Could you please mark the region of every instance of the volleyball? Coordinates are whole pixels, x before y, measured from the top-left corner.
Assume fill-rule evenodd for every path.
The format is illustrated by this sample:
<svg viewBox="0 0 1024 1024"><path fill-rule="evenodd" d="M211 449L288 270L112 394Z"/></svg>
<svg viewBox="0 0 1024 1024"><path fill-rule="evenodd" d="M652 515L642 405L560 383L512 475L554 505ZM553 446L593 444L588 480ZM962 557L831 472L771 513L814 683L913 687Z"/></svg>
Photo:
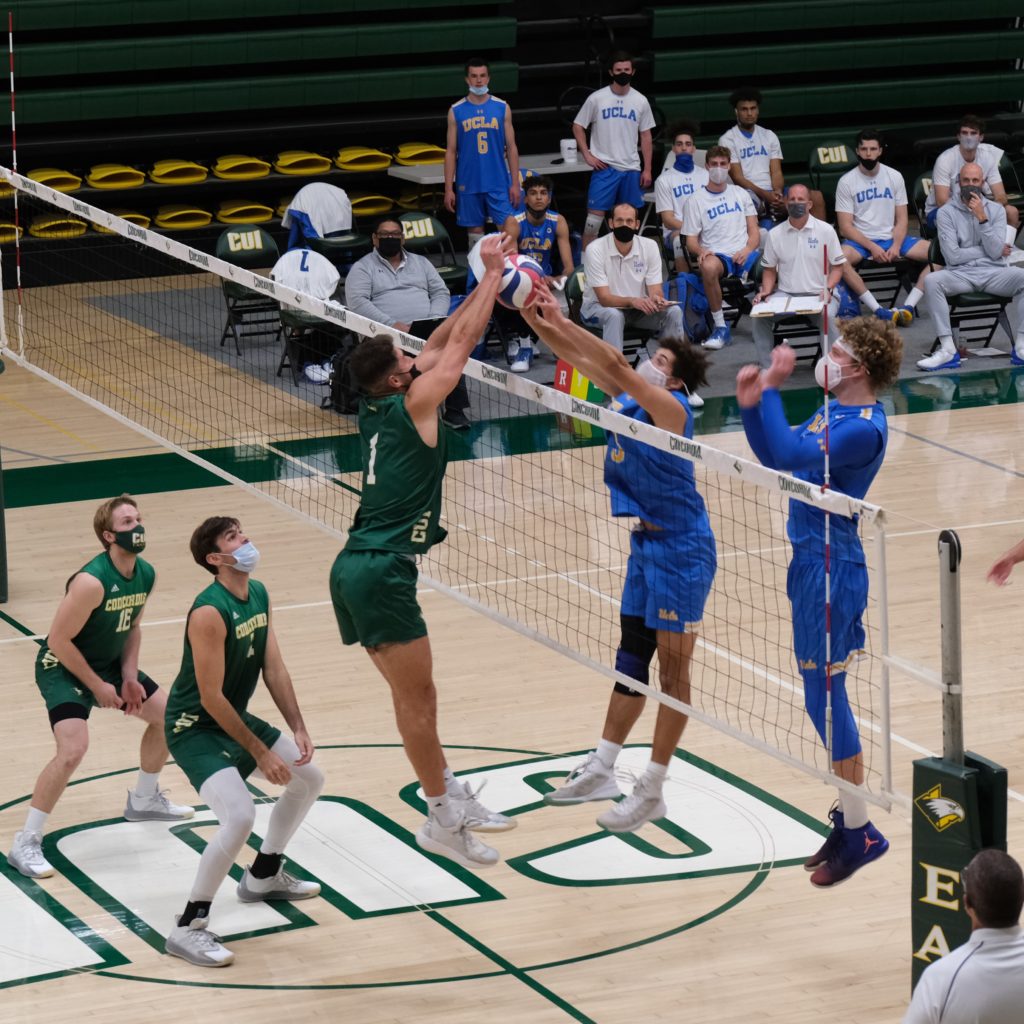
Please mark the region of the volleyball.
<svg viewBox="0 0 1024 1024"><path fill-rule="evenodd" d="M544 274L540 264L530 256L515 253L505 258L505 268L497 297L500 303L509 308L521 309L529 302L538 283L543 280ZM469 267L477 281L482 280L485 271L480 254L481 239L468 254Z"/></svg>

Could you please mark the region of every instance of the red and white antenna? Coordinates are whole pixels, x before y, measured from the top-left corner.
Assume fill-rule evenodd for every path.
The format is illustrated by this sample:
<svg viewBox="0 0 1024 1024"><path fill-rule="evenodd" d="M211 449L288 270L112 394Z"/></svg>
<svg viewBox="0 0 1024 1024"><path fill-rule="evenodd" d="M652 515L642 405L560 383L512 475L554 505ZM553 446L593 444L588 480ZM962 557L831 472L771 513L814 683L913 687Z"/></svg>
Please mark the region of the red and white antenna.
<svg viewBox="0 0 1024 1024"><path fill-rule="evenodd" d="M21 275L21 265L19 192L15 187L13 194L15 239L15 277L17 300L17 313L18 355L24 355L23 302ZM13 12L8 11L9 80L11 112L11 132L12 170L17 174L16 115L14 70L13 29Z"/></svg>

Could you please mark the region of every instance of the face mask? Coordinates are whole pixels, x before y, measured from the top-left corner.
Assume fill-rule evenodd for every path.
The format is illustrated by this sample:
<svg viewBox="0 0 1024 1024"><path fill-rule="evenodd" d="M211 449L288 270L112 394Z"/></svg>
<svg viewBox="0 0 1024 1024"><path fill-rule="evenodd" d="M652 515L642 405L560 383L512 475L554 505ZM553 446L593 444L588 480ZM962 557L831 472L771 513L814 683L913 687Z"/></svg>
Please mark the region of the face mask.
<svg viewBox="0 0 1024 1024"><path fill-rule="evenodd" d="M962 148L971 151L975 151L978 147L981 139L977 136L960 136L959 141Z"/></svg>
<svg viewBox="0 0 1024 1024"><path fill-rule="evenodd" d="M251 542L247 542L231 553L235 559L235 563L232 567L244 573L250 573L255 569L259 562L260 554L257 548Z"/></svg>
<svg viewBox="0 0 1024 1024"><path fill-rule="evenodd" d="M140 524L129 530L113 531L115 539L114 543L119 547L129 553L135 554L145 550L146 542L144 534L144 526Z"/></svg>
<svg viewBox="0 0 1024 1024"><path fill-rule="evenodd" d="M631 242L635 236L636 232L632 227L624 226L618 226L613 228L612 232L616 240L624 244Z"/></svg>
<svg viewBox="0 0 1024 1024"><path fill-rule="evenodd" d="M971 197L975 195L983 196L983 189L979 186L975 186L961 186L960 191L960 196L962 201L965 205L969 204Z"/></svg>
<svg viewBox="0 0 1024 1024"><path fill-rule="evenodd" d="M470 86L469 91L472 95L479 96L485 96L489 91L489 85L484 85L482 86Z"/></svg>
<svg viewBox="0 0 1024 1024"><path fill-rule="evenodd" d="M818 386L825 390L826 384L826 369L827 371L827 382L829 391L833 391L842 379L842 366L834 360L830 354L827 354L816 363L814 373Z"/></svg>
<svg viewBox="0 0 1024 1024"><path fill-rule="evenodd" d="M879 158L859 158L859 163L866 171L873 171L879 162Z"/></svg>
<svg viewBox="0 0 1024 1024"><path fill-rule="evenodd" d="M694 158L692 153L681 153L676 156L674 163L674 168L683 173L689 173L693 170L694 164Z"/></svg>
<svg viewBox="0 0 1024 1024"><path fill-rule="evenodd" d="M792 202L787 205L787 210L791 219L802 219L807 213L809 205L805 202Z"/></svg>
<svg viewBox="0 0 1024 1024"><path fill-rule="evenodd" d="M378 238L378 251L381 256L385 258L390 258L399 254L402 247L402 239L388 237Z"/></svg>
<svg viewBox="0 0 1024 1024"><path fill-rule="evenodd" d="M651 360L645 360L639 364L636 370L637 374L648 383L656 387L662 388L666 387L668 378L666 374L656 367Z"/></svg>
<svg viewBox="0 0 1024 1024"><path fill-rule="evenodd" d="M625 86L629 85L633 76L629 73L622 72L611 76L614 83L620 86Z"/></svg>
<svg viewBox="0 0 1024 1024"><path fill-rule="evenodd" d="M725 184L729 179L729 167L713 166L707 169L710 181L717 185Z"/></svg>

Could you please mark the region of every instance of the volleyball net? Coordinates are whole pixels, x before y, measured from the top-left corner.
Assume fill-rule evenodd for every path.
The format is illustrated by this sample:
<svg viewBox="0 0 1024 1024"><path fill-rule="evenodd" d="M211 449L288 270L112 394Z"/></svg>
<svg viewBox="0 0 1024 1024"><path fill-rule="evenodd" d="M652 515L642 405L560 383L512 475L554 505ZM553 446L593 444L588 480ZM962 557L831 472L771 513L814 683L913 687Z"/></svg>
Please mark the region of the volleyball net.
<svg viewBox="0 0 1024 1024"><path fill-rule="evenodd" d="M450 463L444 489L443 522L449 537L422 558L422 576L436 588L595 671L594 719L616 679L809 774L835 782L826 752L804 710L803 684L793 653L793 630L785 583L792 549L785 533L791 500L855 520L868 561L870 592L864 654L847 666L846 689L862 738L867 798L888 807L892 796L888 680L883 658L887 641L884 559L884 515L878 507L818 488L697 440L692 442L509 372L505 366L470 360L466 370L474 422L469 432L449 434ZM320 408L326 387L295 378L283 363L284 339L273 332L243 341L240 355L225 335L227 282L314 318L325 337L348 331L358 338L392 330L355 314L339 302L318 300L1 168L0 175L16 190L22 224L43 217L58 232L61 218L69 222L66 244L24 245L20 260L42 283L16 288L14 245L2 248L4 355L225 479L275 501L343 540L358 506L362 476L356 419ZM630 521L612 518L603 477L604 449L610 433L620 433L692 463L716 540L718 568L693 655L691 706L674 701L650 686L644 688L615 670L621 597L630 547ZM423 342L399 335L411 351Z"/></svg>

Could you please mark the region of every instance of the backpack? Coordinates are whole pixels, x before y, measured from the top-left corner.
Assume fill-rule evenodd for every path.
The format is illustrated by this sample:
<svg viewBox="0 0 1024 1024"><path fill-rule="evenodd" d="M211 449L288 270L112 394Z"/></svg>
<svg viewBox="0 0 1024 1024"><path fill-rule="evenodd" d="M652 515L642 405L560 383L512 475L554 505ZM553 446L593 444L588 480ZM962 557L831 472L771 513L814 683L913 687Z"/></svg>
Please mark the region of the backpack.
<svg viewBox="0 0 1024 1024"><path fill-rule="evenodd" d="M671 298L674 291L683 313L683 323L687 339L694 344L699 344L708 338L714 329L714 324L701 279L696 275L688 273L681 273L665 285L667 297Z"/></svg>
<svg viewBox="0 0 1024 1024"><path fill-rule="evenodd" d="M362 395L352 376L350 366L350 358L355 346L346 344L337 350L331 358L331 370L328 382L328 393L321 402L321 408L330 409L345 414L357 414Z"/></svg>

